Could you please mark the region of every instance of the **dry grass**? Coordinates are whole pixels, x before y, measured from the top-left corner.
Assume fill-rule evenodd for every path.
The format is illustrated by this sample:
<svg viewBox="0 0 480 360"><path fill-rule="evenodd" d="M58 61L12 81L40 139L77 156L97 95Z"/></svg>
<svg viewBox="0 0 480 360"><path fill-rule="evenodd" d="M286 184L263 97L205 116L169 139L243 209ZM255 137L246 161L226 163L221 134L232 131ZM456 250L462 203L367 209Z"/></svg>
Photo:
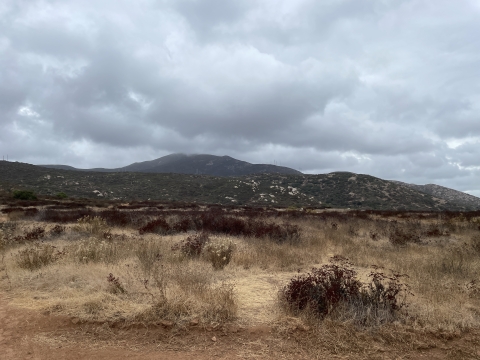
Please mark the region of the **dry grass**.
<svg viewBox="0 0 480 360"><path fill-rule="evenodd" d="M151 234L139 235L134 229L112 229L109 236L102 235L109 230L98 218L94 227L81 222L57 236L47 235L42 245L22 244L4 245L3 269L8 270L8 282L4 276L0 284L2 291L10 290L16 304L29 308L76 317L83 321L138 323L149 324L170 321L180 326L196 319L202 324L235 322L247 325L268 324L282 333L293 326L308 326L322 340L310 349L311 353L323 351L351 352L353 348L366 349L357 337L359 329L353 320L359 314L349 313L349 309L321 321L308 313L293 317L278 303L278 291L295 275L327 263L331 256L340 255L351 260L360 279L366 279L372 264L408 275L406 281L414 295L407 298L408 308L396 317L394 323L370 325L389 342L396 331L406 337L409 329L418 333L439 332L456 333L480 328L480 270L479 231L470 225L477 222L463 219L449 220L449 235L424 236L422 232L438 220L425 220L412 224L400 219L378 219L373 216L369 219L352 218L340 221L301 217L291 221L302 229L301 239L294 243L278 243L265 238L211 236L205 248L221 249L218 244L227 244L221 257L229 260L216 267L207 250L198 257L188 257L171 249L188 235L165 235ZM388 227L391 220L397 220L396 227L419 233L420 241L392 243ZM32 249L52 251L48 260L32 259ZM16 220L15 236L20 234L32 223L25 220ZM344 343L339 339L346 334L357 340ZM349 345L348 351L341 347Z"/></svg>

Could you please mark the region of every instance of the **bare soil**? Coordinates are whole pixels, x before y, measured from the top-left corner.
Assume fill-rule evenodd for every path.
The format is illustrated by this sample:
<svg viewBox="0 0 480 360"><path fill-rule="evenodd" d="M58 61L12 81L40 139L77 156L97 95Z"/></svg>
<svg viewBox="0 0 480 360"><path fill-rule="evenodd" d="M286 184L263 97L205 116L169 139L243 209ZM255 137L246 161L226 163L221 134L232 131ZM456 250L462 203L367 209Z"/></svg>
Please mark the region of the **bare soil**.
<svg viewBox="0 0 480 360"><path fill-rule="evenodd" d="M268 325L255 325L248 328L233 325L216 328L200 328L192 324L189 328L179 329L171 326L167 323L147 328L140 325L126 327L102 324L80 323L78 319L39 313L35 311L16 307L9 304L9 298L0 294L0 360L33 359L169 359L175 360L188 359L230 359L234 358L247 359L312 359L322 357L318 354L310 354L299 346L301 339L310 337L305 329L293 329L288 337L278 336ZM394 349L382 341L372 343L371 351L361 354L340 354L324 353L328 358L339 359L480 359L480 332L477 331L443 338L431 335L427 346L417 346L409 351L401 351Z"/></svg>

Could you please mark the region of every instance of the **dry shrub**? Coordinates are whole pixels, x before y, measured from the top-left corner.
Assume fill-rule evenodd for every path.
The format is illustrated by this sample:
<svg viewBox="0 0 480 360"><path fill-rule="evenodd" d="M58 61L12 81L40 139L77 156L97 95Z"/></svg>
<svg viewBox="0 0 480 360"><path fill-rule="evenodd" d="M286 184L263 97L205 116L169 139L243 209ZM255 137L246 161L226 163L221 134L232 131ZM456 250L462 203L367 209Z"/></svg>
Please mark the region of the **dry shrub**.
<svg viewBox="0 0 480 360"><path fill-rule="evenodd" d="M139 234L141 235L147 233L151 233L166 234L170 232L171 228L169 224L167 222L163 217L160 217L156 219L149 222L143 226L139 229Z"/></svg>
<svg viewBox="0 0 480 360"><path fill-rule="evenodd" d="M230 263L233 254L235 249L235 243L228 239L221 239L208 243L205 247L205 257L212 265L215 270L220 270Z"/></svg>
<svg viewBox="0 0 480 360"><path fill-rule="evenodd" d="M122 294L126 292L118 277L116 277L111 273L107 276L108 290L109 292L113 294Z"/></svg>
<svg viewBox="0 0 480 360"><path fill-rule="evenodd" d="M39 240L45 237L45 229L42 227L34 227L34 228L28 231L22 236L18 236L14 237L14 241L18 243L30 242Z"/></svg>
<svg viewBox="0 0 480 360"><path fill-rule="evenodd" d="M54 246L47 244L40 244L36 243L21 250L17 253L15 261L18 267L32 271L36 270L44 266L48 265L52 263L56 260L55 251L56 248Z"/></svg>
<svg viewBox="0 0 480 360"><path fill-rule="evenodd" d="M50 236L54 237L62 235L65 231L65 227L57 224L49 231Z"/></svg>
<svg viewBox="0 0 480 360"><path fill-rule="evenodd" d="M160 320L171 320L175 321L192 318L197 318L207 322L225 322L235 318L237 310L235 293L233 284L222 283L218 285L211 285L212 274L210 269L195 261L170 266L159 261L154 267L150 281L143 280L145 288L151 296L153 305L145 311L137 315L135 320L147 323L156 322Z"/></svg>
<svg viewBox="0 0 480 360"><path fill-rule="evenodd" d="M76 225L72 228L76 231L89 234L93 236L102 236L104 233L109 231L109 227L104 219L98 216L92 217L88 215L78 219Z"/></svg>
<svg viewBox="0 0 480 360"><path fill-rule="evenodd" d="M404 246L410 243L420 243L420 236L418 232L414 228L410 227L401 226L396 223L392 223L391 226L388 238L391 244L398 246Z"/></svg>
<svg viewBox="0 0 480 360"><path fill-rule="evenodd" d="M280 291L280 301L284 307L295 314L306 313L316 318L324 318L328 316L352 320L361 325L369 325L391 321L399 310L406 306L405 297L410 294L408 286L400 281L402 275L395 273L388 276L375 266L369 276L370 282L366 284L361 282L351 264L344 258L337 256L332 259L332 263L323 266L319 268L313 268L310 273L296 276Z"/></svg>
<svg viewBox="0 0 480 360"><path fill-rule="evenodd" d="M172 251L176 251L180 250L181 253L187 257L196 258L194 257L199 257L205 245L209 241L209 237L207 233L201 233L194 236L188 237L180 242L176 244L172 247Z"/></svg>
<svg viewBox="0 0 480 360"><path fill-rule="evenodd" d="M164 250L161 244L154 240L148 239L150 240L139 240L136 244L134 251L134 254L136 257L142 270L144 276L148 279L152 273L157 264L162 258L162 251Z"/></svg>

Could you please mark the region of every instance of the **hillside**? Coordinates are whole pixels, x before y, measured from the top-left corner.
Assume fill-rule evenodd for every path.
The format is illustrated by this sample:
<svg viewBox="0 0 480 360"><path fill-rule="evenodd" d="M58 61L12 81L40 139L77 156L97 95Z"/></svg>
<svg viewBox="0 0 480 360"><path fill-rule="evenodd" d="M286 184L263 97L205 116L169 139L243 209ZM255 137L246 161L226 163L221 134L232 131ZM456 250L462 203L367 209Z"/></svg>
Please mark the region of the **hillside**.
<svg viewBox="0 0 480 360"><path fill-rule="evenodd" d="M43 195L54 195L61 191L72 197L100 198L129 200L134 199L144 200L148 199L208 203L248 205L295 206L329 206L339 208L374 209L445 210L467 210L472 208L436 198L430 195L405 186L371 176L343 172L315 175L288 175L264 174L239 177L215 177L203 175L141 173L127 172L108 173L100 172L74 171L53 169L22 163L1 161L0 166L0 184L5 190L20 189L29 189Z"/></svg>
<svg viewBox="0 0 480 360"><path fill-rule="evenodd" d="M395 183L403 185L424 193L428 194L436 198L444 200L451 203L455 203L461 206L466 207L477 209L480 209L480 198L474 196L466 193L449 188L434 184L419 185L400 182L401 181L394 181Z"/></svg>
<svg viewBox="0 0 480 360"><path fill-rule="evenodd" d="M253 164L226 156L217 156L205 154L188 155L186 154L171 154L154 160L134 163L124 167L111 169L102 168L88 169L77 169L67 165L39 165L44 167L57 169L102 172L136 172L159 173L166 173L189 174L219 176L237 176L266 173L269 174L301 174L301 172L287 167L265 164Z"/></svg>

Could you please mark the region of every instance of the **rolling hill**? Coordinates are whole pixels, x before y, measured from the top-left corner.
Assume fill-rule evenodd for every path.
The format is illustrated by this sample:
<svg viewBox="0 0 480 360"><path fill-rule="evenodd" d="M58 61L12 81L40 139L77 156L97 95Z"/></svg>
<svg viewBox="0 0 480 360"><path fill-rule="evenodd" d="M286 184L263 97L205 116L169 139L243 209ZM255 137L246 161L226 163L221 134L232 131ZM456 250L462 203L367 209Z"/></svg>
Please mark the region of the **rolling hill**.
<svg viewBox="0 0 480 360"><path fill-rule="evenodd" d="M0 161L0 187L4 190L25 189L32 190L39 194L52 195L63 192L72 197L98 198L126 200L153 200L264 206L295 206L300 207L311 206L316 207L329 206L334 208L412 210L430 211L437 210L473 210L478 208L439 198L405 185L367 175L342 172L315 175L297 174L258 174L235 177L164 173L76 171L50 168L15 162Z"/></svg>

